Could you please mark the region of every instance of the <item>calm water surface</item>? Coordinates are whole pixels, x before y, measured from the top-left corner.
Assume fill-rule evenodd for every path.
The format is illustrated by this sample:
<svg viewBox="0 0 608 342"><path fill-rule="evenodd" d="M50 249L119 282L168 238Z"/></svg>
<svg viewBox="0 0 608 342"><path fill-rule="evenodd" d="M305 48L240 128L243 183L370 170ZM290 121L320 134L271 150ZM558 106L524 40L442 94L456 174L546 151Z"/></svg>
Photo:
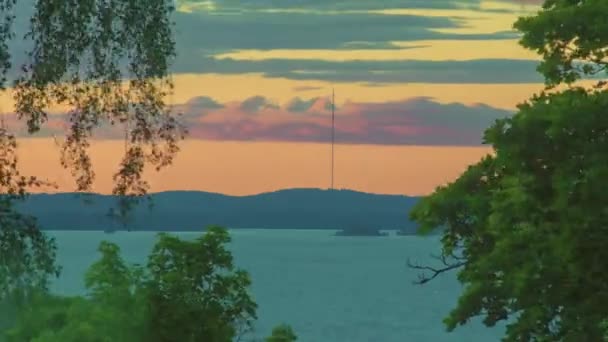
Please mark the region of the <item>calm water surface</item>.
<svg viewBox="0 0 608 342"><path fill-rule="evenodd" d="M407 257L422 262L432 262L428 255L439 250L438 238L432 237L393 236L387 237L334 237L330 231L308 230L252 230L231 230L233 241L230 246L238 266L247 270L253 278L253 293L259 306L256 336L266 336L274 325L285 322L293 326L302 342L387 342L420 341L439 342L448 341L489 342L498 341L505 328L487 328L477 321L448 334L442 326L442 319L454 305L461 289L453 273L444 275L423 286L413 285L417 272L406 267ZM130 262L144 263L154 243L156 232L122 232L107 234L99 232L57 231L49 233L56 237L59 247L58 260L63 267L62 277L54 284L53 291L63 294L84 294L83 275L88 266L98 258L96 248L101 240L113 241L121 247L124 258ZM182 238L196 238L201 233L178 233Z"/></svg>

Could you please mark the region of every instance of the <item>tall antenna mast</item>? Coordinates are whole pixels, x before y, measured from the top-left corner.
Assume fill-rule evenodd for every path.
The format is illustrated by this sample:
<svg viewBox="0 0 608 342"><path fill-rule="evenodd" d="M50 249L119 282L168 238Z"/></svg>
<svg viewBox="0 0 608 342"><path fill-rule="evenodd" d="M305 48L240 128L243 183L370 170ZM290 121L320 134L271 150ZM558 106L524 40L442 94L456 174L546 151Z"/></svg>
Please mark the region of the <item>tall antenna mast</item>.
<svg viewBox="0 0 608 342"><path fill-rule="evenodd" d="M333 191L334 187L334 152L335 132L334 124L335 122L335 93L333 87L332 89L332 121L331 142L331 188Z"/></svg>

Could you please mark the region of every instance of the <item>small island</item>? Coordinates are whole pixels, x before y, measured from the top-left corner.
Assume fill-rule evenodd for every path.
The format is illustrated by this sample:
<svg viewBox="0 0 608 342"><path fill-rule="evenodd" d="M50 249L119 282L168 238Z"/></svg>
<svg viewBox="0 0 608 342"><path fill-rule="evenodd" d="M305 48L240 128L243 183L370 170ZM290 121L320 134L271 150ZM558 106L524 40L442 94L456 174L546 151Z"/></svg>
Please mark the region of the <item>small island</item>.
<svg viewBox="0 0 608 342"><path fill-rule="evenodd" d="M354 228L348 228L340 230L335 233L335 236L386 236L390 235L386 232L383 232L376 228L364 227L356 227Z"/></svg>
<svg viewBox="0 0 608 342"><path fill-rule="evenodd" d="M402 228L397 230L396 233L397 236L410 236L421 235L418 231L418 227L405 227L407 228ZM430 232L422 233L425 236L432 236L443 235L443 233L445 229L444 227L439 227Z"/></svg>

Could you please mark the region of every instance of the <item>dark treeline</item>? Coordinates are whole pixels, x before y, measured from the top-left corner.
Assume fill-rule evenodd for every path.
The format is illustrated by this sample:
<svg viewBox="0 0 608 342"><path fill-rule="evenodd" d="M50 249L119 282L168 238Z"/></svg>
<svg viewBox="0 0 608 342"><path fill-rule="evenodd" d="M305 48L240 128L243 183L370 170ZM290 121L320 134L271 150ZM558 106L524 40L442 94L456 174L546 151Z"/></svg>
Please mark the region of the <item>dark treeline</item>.
<svg viewBox="0 0 608 342"><path fill-rule="evenodd" d="M230 196L214 193L187 191L158 193L151 195L153 207L149 208L147 201L142 201L133 212L127 228L135 230L167 230L200 231L201 227L212 225L220 225L232 228L307 229L342 229L354 226L368 226L375 229L399 229L411 233L415 233L415 225L406 218L409 211L419 199L415 197L371 194L347 190L293 189L248 196ZM109 217L107 212L117 203L114 196L64 194L34 194L18 206L23 212L36 217L42 229L57 230L95 230L124 229L121 223Z"/></svg>

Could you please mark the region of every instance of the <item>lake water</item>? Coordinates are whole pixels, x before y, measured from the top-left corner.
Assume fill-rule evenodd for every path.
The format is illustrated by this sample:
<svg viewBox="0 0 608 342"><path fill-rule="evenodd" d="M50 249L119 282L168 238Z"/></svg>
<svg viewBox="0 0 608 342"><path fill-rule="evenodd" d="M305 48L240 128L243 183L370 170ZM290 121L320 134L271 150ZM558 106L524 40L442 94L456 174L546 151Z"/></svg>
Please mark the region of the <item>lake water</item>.
<svg viewBox="0 0 608 342"><path fill-rule="evenodd" d="M443 275L422 286L412 284L418 273L406 266L407 257L422 263L434 261L428 255L439 251L438 237L397 236L381 237L334 237L331 231L307 230L230 230L233 241L230 246L237 265L250 273L253 281L252 291L259 306L256 333L259 337L266 336L274 325L284 322L292 325L302 342L393 342L414 341L445 342L449 341L488 342L499 341L505 327L488 328L476 320L447 334L441 320L455 304L461 289L453 273ZM62 277L53 285L53 292L64 294L84 294L83 275L88 266L98 258L97 245L102 240L115 241L121 248L126 261L143 263L155 241L156 232L121 232L106 234L100 232L56 231L49 234L56 237L59 246L58 261L63 267ZM201 233L178 233L182 238L196 238Z"/></svg>

